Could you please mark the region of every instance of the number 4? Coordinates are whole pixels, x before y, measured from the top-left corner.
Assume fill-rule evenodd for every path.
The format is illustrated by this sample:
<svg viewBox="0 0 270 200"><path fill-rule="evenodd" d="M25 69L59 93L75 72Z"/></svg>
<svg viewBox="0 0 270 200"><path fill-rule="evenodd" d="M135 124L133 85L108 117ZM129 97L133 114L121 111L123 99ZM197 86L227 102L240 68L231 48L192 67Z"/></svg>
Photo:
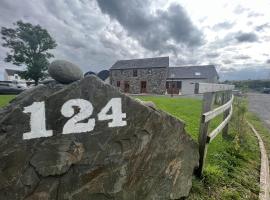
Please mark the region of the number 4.
<svg viewBox="0 0 270 200"><path fill-rule="evenodd" d="M108 123L108 126L111 127L119 127L127 125L127 122L122 119L125 118L126 118L126 113L122 113L122 107L121 98L112 98L100 112L98 115L98 120L108 120L112 119L112 121ZM112 113L110 114L107 113L110 111L111 108Z"/></svg>

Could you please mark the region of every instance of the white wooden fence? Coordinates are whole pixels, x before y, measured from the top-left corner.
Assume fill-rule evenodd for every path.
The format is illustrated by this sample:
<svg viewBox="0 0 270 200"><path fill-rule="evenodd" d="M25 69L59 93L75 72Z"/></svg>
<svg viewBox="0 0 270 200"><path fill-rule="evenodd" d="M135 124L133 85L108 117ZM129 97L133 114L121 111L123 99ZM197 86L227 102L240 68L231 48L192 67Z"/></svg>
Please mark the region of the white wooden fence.
<svg viewBox="0 0 270 200"><path fill-rule="evenodd" d="M232 94L232 90L234 89L234 85L221 84L201 83L195 83L195 94L203 94L203 103L201 119L199 136L198 140L199 146L199 156L200 154L199 162L199 166L196 171L196 175L201 177L207 151L207 147L210 142L223 130L223 135L225 138L228 133L228 123L231 118L233 110L232 106L234 97ZM208 126L211 120L223 113L223 120L214 130L209 133ZM216 92L222 92L222 101L223 105L217 108L212 109L213 102Z"/></svg>

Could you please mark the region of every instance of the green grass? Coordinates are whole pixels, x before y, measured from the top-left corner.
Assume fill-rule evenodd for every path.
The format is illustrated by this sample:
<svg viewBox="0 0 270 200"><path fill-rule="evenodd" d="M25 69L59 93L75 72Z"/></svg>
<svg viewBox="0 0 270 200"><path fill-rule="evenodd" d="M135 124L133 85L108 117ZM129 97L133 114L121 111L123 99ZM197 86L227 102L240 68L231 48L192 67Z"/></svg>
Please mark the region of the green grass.
<svg viewBox="0 0 270 200"><path fill-rule="evenodd" d="M145 101L152 101L156 104L158 108L174 116L179 119L180 119L186 123L186 130L191 134L192 138L197 140L199 128L199 119L201 112L201 107L202 105L200 100L187 98L170 98L161 96L157 97L153 96L142 96L141 97L135 97Z"/></svg>
<svg viewBox="0 0 270 200"><path fill-rule="evenodd" d="M0 95L0 108L4 106L16 96L14 95Z"/></svg>
<svg viewBox="0 0 270 200"><path fill-rule="evenodd" d="M193 184L188 200L225 199L258 199L259 187L259 163L260 155L256 137L252 133L248 128L244 137L244 142L239 145L236 135L236 126L231 123L229 131L230 138L225 140L220 133L208 147L205 169L204 170L204 175L202 179L193 178ZM140 96L134 97L146 101L153 101L158 108L180 119L185 121L187 131L196 142L198 137L200 116L201 113L202 101L197 99L185 98L175 98L155 96ZM222 120L222 116L218 116L210 125L210 130L216 127Z"/></svg>
<svg viewBox="0 0 270 200"><path fill-rule="evenodd" d="M253 113L248 113L247 118L250 123L252 123L252 124L257 131L260 135L263 141L267 152L268 158L270 161L270 132L259 118L258 116L257 116Z"/></svg>

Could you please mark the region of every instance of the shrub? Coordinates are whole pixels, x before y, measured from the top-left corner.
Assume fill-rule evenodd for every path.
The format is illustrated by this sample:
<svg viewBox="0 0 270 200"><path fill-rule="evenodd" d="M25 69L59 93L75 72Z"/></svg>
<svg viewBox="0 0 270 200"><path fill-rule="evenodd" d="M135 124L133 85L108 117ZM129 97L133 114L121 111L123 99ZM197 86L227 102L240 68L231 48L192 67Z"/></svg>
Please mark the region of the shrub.
<svg viewBox="0 0 270 200"><path fill-rule="evenodd" d="M223 171L222 173L222 169L221 171L218 166L210 165L209 165L205 168L204 173L204 181L207 185L211 186L209 185L215 185L219 184L222 180L224 176Z"/></svg>

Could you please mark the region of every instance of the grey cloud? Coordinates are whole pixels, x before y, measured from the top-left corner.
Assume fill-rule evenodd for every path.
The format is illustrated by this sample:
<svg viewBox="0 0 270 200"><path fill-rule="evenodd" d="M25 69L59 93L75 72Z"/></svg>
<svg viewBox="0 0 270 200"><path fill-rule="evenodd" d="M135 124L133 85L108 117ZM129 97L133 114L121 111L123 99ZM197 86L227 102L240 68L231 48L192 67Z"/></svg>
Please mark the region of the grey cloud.
<svg viewBox="0 0 270 200"><path fill-rule="evenodd" d="M232 60L226 59L221 61L225 64L232 64L234 62Z"/></svg>
<svg viewBox="0 0 270 200"><path fill-rule="evenodd" d="M255 30L258 31L262 31L267 28L270 28L270 24L268 23L266 23L255 27Z"/></svg>
<svg viewBox="0 0 270 200"><path fill-rule="evenodd" d="M57 42L58 46L53 52L56 59L65 59L75 63L82 67L84 71L93 71L97 72L103 69L108 69L117 59L125 59L158 56L170 56L170 64L173 66L196 64L206 64L210 62L220 63L226 65L233 65L235 61L243 62L240 60L234 59L233 56L239 54L239 40L243 42L250 41L249 37L243 38L239 32L230 33L224 38L217 37L216 40L209 42L205 44L203 32L194 25L185 10L180 5L174 4L170 5L167 10L154 10L151 0L76 0L72 1L62 0L50 0L28 1L21 2L21 0L0 0L0 26L11 27L13 22L21 20L35 24L39 24L47 30ZM219 28L227 32L234 22L230 21L216 24L215 28ZM7 50L0 46L0 66L10 67L10 64L2 62ZM260 36L260 41L270 41L270 37L262 32L254 32ZM245 12L245 17L250 11L244 8L237 8ZM261 23L253 23L252 27L256 30L256 26L261 26ZM269 56L264 56L264 63ZM257 18L249 18L251 22ZM208 29L214 28L209 25ZM246 61L254 62L251 59ZM266 27L262 29L266 31Z"/></svg>
<svg viewBox="0 0 270 200"><path fill-rule="evenodd" d="M196 28L183 8L177 4L171 4L167 11L159 10L154 14L150 14L150 1L136 0L125 1L111 0L110 1L104 0L97 0L99 6L102 12L108 14L113 19L117 20L128 33L132 37L136 39L142 46L152 51L157 51L161 52L170 50L172 51L176 51L178 45L185 45L189 47L193 47L200 46L203 42L203 33Z"/></svg>
<svg viewBox="0 0 270 200"><path fill-rule="evenodd" d="M232 72L237 71L235 69L231 67L229 68L221 67L219 71L224 73L228 72Z"/></svg>
<svg viewBox="0 0 270 200"><path fill-rule="evenodd" d="M247 55L237 55L232 57L234 58L232 59L243 60L251 59L251 57Z"/></svg>
<svg viewBox="0 0 270 200"><path fill-rule="evenodd" d="M227 29L231 29L235 24L236 23L232 22L225 21L214 25L212 28L215 30Z"/></svg>
<svg viewBox="0 0 270 200"><path fill-rule="evenodd" d="M227 34L224 38L216 39L214 42L210 43L209 42L209 47L214 50L217 49L223 49L227 51L231 51L235 52L236 49L238 49L232 46L239 44L237 43L248 43L257 42L258 40L258 36L254 33L245 33L240 31L238 32L232 32ZM229 48L234 48L230 50Z"/></svg>
<svg viewBox="0 0 270 200"><path fill-rule="evenodd" d="M268 64L270 64L270 59L267 59L266 62Z"/></svg>
<svg viewBox="0 0 270 200"><path fill-rule="evenodd" d="M206 56L209 58L216 58L220 56L220 54L215 52L211 53L207 53Z"/></svg>
<svg viewBox="0 0 270 200"><path fill-rule="evenodd" d="M237 14L241 14L245 12L251 10L240 5L237 5L234 10L234 13Z"/></svg>
<svg viewBox="0 0 270 200"><path fill-rule="evenodd" d="M235 34L235 38L238 42L242 43L243 42L256 42L258 41L258 37L255 33L249 32L251 33L247 33L239 32Z"/></svg>
<svg viewBox="0 0 270 200"><path fill-rule="evenodd" d="M251 17L258 17L263 16L265 15L261 13L251 12L248 14L249 19Z"/></svg>
<svg viewBox="0 0 270 200"><path fill-rule="evenodd" d="M55 55L55 59L65 59L75 63L82 67L84 71L100 71L101 69L108 68L118 59L123 57L122 52L128 51L127 49L116 51L110 50L104 46L100 39L104 36L99 33L107 34L110 30L104 28L109 24L109 20L105 18L98 8L95 1L85 1L85 3L78 1L68 1L60 0L56 1L52 0L40 1L35 2L27 1L23 3L19 0L10 1L8 0L2 0L0 4L0 26L11 27L13 22L15 22L20 19L33 24L39 24L49 32L56 41L58 45L56 49L51 52ZM3 63L4 56L7 49L0 48L0 66L8 66L8 63ZM119 48L116 44L114 48Z"/></svg>

